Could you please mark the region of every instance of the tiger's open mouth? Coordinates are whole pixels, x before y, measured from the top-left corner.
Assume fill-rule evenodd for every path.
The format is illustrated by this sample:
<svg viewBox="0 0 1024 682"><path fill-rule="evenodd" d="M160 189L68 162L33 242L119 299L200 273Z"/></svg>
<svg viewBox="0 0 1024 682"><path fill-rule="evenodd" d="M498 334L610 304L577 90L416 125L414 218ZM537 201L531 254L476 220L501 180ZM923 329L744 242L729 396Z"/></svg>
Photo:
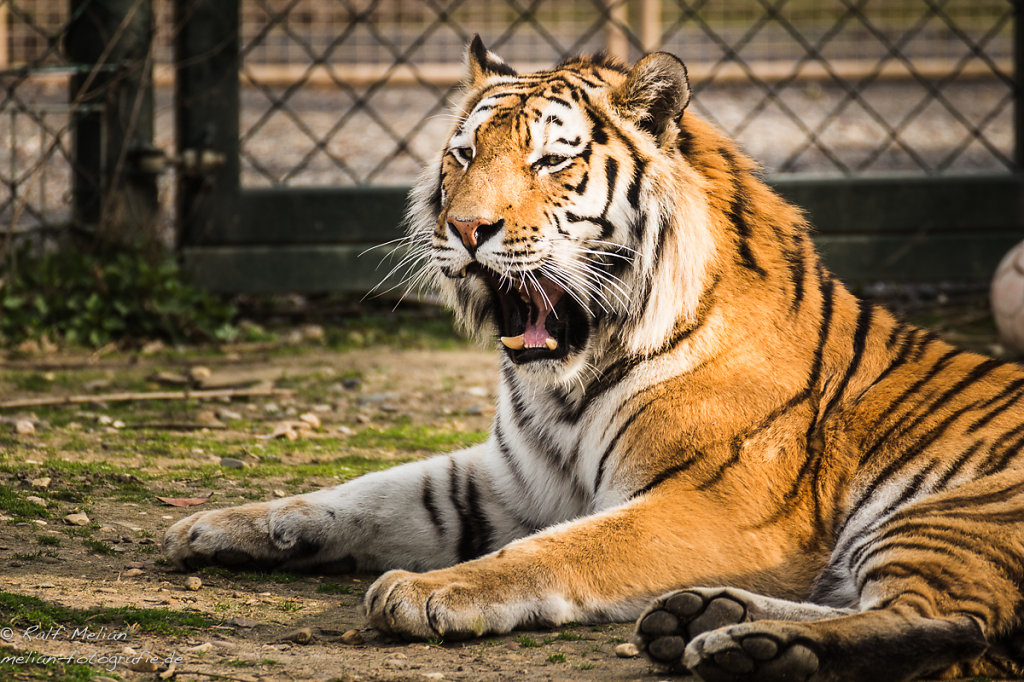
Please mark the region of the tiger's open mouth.
<svg viewBox="0 0 1024 682"><path fill-rule="evenodd" d="M558 360L585 345L589 331L587 319L578 303L560 285L543 275L501 277L487 268L475 264L469 271L481 277L487 283L495 303L495 316L501 342L511 360L518 364L542 360Z"/></svg>

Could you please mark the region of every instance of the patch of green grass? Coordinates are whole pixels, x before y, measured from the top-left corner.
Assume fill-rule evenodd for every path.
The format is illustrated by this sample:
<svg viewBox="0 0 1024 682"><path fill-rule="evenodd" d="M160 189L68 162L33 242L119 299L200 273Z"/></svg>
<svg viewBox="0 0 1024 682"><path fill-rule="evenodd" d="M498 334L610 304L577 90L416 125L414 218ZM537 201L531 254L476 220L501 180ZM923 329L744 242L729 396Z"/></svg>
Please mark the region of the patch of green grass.
<svg viewBox="0 0 1024 682"><path fill-rule="evenodd" d="M87 682L103 675L101 671L95 670L86 665L82 665L59 659L55 656L34 651L21 651L5 649L0 657L0 679L21 680L61 680L65 682Z"/></svg>
<svg viewBox="0 0 1024 682"><path fill-rule="evenodd" d="M566 657L564 653L551 653L547 658L548 663L566 663Z"/></svg>
<svg viewBox="0 0 1024 682"><path fill-rule="evenodd" d="M538 641L527 635L519 635L515 641L519 643L521 647L526 648L535 648L543 646L543 643Z"/></svg>
<svg viewBox="0 0 1024 682"><path fill-rule="evenodd" d="M62 532L70 537L79 537L88 538L94 533L94 528L88 527L66 526L60 530Z"/></svg>
<svg viewBox="0 0 1024 682"><path fill-rule="evenodd" d="M103 555L112 556L117 553L112 546L100 540L89 538L83 539L83 544L90 549L90 551Z"/></svg>
<svg viewBox="0 0 1024 682"><path fill-rule="evenodd" d="M249 581L256 581L271 582L279 584L284 584L296 582L303 579L304 576L293 573L278 571L272 572L241 572L237 574L237 578Z"/></svg>
<svg viewBox="0 0 1024 682"><path fill-rule="evenodd" d="M247 661L240 659L229 659L221 661L222 664L228 666L238 668L249 667L256 665L251 661Z"/></svg>
<svg viewBox="0 0 1024 682"><path fill-rule="evenodd" d="M588 662L584 662L573 666L577 669L582 671L586 670L590 670L595 668L595 664Z"/></svg>
<svg viewBox="0 0 1024 682"><path fill-rule="evenodd" d="M15 518L15 520L40 519L50 519L51 515L44 506L24 499L8 486L0 483L0 511Z"/></svg>
<svg viewBox="0 0 1024 682"><path fill-rule="evenodd" d="M43 550L38 550L34 552L16 552L9 555L11 559L18 561L31 561L43 557Z"/></svg>
<svg viewBox="0 0 1024 682"><path fill-rule="evenodd" d="M325 583L318 586L317 593L324 594L353 594L357 591L350 585L346 585L334 583Z"/></svg>
<svg viewBox="0 0 1024 682"><path fill-rule="evenodd" d="M387 448L400 450L436 452L468 447L483 442L489 434L484 431L475 431L461 432L421 425L401 424L381 429L372 427L362 429L344 442L350 447L381 449Z"/></svg>
<svg viewBox="0 0 1024 682"><path fill-rule="evenodd" d="M363 348L376 348L382 346L416 349L446 349L464 347L469 343L456 333L453 319L447 311L432 309L380 313L369 312L344 320L339 325L326 328L326 345L335 350L349 350Z"/></svg>
<svg viewBox="0 0 1024 682"><path fill-rule="evenodd" d="M140 474L129 468L117 467L105 462L95 461L91 462L69 461L50 456L41 464L26 464L12 461L8 458L0 458L0 474L36 477L46 476L53 479L50 487L52 497L66 501L79 502L87 501L90 496L97 494L120 501L148 501L152 499L152 495ZM4 490L0 485L0 508L3 508Z"/></svg>
<svg viewBox="0 0 1024 682"><path fill-rule="evenodd" d="M0 591L0 622L11 625L28 627L36 625L43 629L58 626L88 626L98 629L99 625L122 626L137 625L140 632L174 635L184 634L199 628L209 627L218 624L201 613L185 610L174 610L158 608L148 609L129 607L75 609L42 600L35 597Z"/></svg>
<svg viewBox="0 0 1024 682"><path fill-rule="evenodd" d="M280 604L277 608L282 611L287 612L293 612L298 611L304 608L302 605L292 600L287 600Z"/></svg>
<svg viewBox="0 0 1024 682"><path fill-rule="evenodd" d="M552 641L578 641L584 638L579 634L571 632L563 631L554 637L549 639Z"/></svg>
<svg viewBox="0 0 1024 682"><path fill-rule="evenodd" d="M47 546L58 546L62 543L59 537L52 535L39 535L35 537L39 544Z"/></svg>

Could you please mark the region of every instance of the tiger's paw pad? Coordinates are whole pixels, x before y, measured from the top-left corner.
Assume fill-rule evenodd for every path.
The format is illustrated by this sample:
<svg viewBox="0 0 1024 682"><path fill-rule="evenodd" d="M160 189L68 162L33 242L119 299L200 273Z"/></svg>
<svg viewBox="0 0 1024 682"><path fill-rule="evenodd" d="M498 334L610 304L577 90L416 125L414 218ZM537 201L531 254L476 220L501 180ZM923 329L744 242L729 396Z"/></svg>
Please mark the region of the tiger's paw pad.
<svg viewBox="0 0 1024 682"><path fill-rule="evenodd" d="M692 588L667 594L657 599L637 621L635 637L638 648L652 661L676 671L684 671L683 655L689 642L702 633L749 620L746 605L736 597L721 589Z"/></svg>
<svg viewBox="0 0 1024 682"><path fill-rule="evenodd" d="M707 682L805 682L812 679L819 670L819 657L807 640L777 627L768 627L756 623L738 625L704 633L694 638L687 646L682 658L683 665Z"/></svg>

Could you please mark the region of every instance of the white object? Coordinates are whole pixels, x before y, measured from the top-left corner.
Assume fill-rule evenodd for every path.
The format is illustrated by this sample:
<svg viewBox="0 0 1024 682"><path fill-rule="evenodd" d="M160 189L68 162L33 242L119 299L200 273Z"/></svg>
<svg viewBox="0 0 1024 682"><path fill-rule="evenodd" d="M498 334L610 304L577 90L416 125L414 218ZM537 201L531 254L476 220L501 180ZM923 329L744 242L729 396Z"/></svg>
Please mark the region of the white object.
<svg viewBox="0 0 1024 682"><path fill-rule="evenodd" d="M1024 241L1010 249L1000 262L993 277L990 292L990 297L993 314L1002 344L1009 350L1018 354L1024 354Z"/></svg>

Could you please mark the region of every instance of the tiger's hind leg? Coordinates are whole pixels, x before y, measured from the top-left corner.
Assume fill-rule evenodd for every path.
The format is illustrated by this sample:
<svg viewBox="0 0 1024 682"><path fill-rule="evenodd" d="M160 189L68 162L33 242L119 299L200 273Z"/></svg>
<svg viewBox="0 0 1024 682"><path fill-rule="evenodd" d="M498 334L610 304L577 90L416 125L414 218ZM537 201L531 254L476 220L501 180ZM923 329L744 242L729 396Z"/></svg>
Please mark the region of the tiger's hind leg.
<svg viewBox="0 0 1024 682"><path fill-rule="evenodd" d="M669 651L668 663L694 672L708 682L793 680L818 681L908 680L949 671L1015 670L1021 662L1024 600L1024 482L1016 471L976 481L907 505L882 521L853 528L840 541L826 574L847 583L858 601L858 611L816 617L816 607L773 600L732 590L687 590L664 598L638 622L638 632L652 658ZM679 643L669 639L659 651L658 637L678 637L685 642L680 656Z"/></svg>
<svg viewBox="0 0 1024 682"><path fill-rule="evenodd" d="M839 616L852 611L807 603L793 602L769 597L734 588L701 588L697 587L671 592L655 600L638 619L634 639L640 651L654 662L677 672L684 671L683 654L690 641L703 633L736 624L767 619L795 621L812 621ZM811 653L795 646L782 659L791 660L798 669L812 664ZM764 655L772 648L772 643L754 638L741 644L747 651ZM722 663L727 663L725 654Z"/></svg>

